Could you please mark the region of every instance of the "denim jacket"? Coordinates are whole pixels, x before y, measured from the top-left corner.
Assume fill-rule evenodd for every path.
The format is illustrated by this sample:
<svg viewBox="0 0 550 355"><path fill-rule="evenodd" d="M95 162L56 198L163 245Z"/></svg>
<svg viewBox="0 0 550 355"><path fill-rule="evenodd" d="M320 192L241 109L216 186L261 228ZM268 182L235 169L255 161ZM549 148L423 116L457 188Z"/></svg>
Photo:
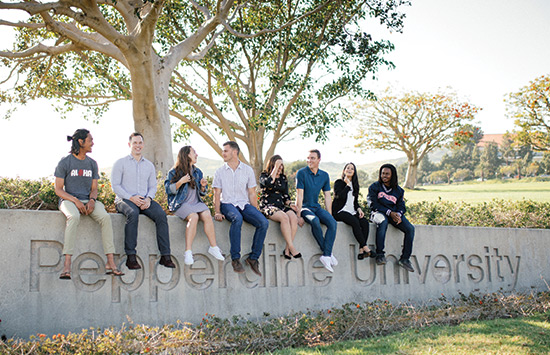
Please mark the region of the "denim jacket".
<svg viewBox="0 0 550 355"><path fill-rule="evenodd" d="M168 203L168 207L171 212L176 211L182 204L185 200L187 196L189 183L186 183L180 186L180 188L176 190L176 183L171 183L171 181L175 175L175 169L171 169L168 173L167 177L164 183L165 189L167 196ZM201 170L197 167L193 167L192 174L192 178L194 179L196 188L195 189L198 193L198 199L202 202L201 196L205 195L208 188L206 185L204 192L201 189L200 181L202 180L203 174Z"/></svg>

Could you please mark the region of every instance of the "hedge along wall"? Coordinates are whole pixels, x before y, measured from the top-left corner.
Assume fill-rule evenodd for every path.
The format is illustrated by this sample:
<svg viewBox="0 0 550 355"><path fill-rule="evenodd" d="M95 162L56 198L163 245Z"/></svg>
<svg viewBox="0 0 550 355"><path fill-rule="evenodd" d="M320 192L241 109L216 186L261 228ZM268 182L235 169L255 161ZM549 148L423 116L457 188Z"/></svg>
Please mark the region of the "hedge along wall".
<svg viewBox="0 0 550 355"><path fill-rule="evenodd" d="M159 266L154 224L144 216L139 220L138 255L145 268L131 272L124 267L123 242L124 217L118 214L112 215L118 263L127 274L120 279L105 275L105 257L102 250L99 226L88 217L82 217L73 263L72 281L58 280L63 262L61 253L65 218L59 211L0 210L0 238L2 245L0 263L0 333L10 336L24 337L38 333L50 334L79 330L90 327L120 326L129 321L157 325L181 321L200 322L206 313L222 317L241 315L256 318L268 313L274 316L309 309L325 309L348 303L384 299L396 302L409 300L423 302L438 299L443 292L446 296L475 292L546 290L545 280L550 280L547 250L550 240L549 230L458 227L417 226L412 262L417 272L410 274L396 265L401 251L402 234L390 226L388 231L386 251L389 263L378 267L373 259L357 260L357 245L349 227L339 223L334 252L339 261L334 273L327 272L318 261L320 251L307 226L299 229L295 242L304 257L287 261L281 255L285 245L277 223L271 222L260 263L263 276L259 277L246 268L246 273L238 275L232 271L229 258L219 263L207 253L208 244L201 225L193 247L196 263L190 267L183 264L184 242L184 223L177 217L169 217L172 252L178 268L169 269ZM229 222L215 222L218 243L226 254L229 250L228 232ZM250 250L253 228L245 223L243 227L242 250L243 258ZM374 243L374 226L371 227L370 245Z"/></svg>

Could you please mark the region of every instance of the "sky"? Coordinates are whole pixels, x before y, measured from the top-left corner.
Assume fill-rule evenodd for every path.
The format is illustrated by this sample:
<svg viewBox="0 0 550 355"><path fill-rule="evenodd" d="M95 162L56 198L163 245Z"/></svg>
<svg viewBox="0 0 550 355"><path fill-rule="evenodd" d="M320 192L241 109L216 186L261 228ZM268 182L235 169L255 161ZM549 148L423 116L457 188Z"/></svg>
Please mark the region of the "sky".
<svg viewBox="0 0 550 355"><path fill-rule="evenodd" d="M373 21L366 22L363 30L373 34L376 39L389 39L397 48L386 57L397 66L393 71L382 70L377 73L378 80L365 82L375 92L391 86L400 90L430 92L449 87L461 97L482 108L476 119L485 133L503 133L514 129L513 121L507 118L504 99L508 93L517 91L535 78L550 73L550 28L550 0L412 0L412 6L404 9L406 16L403 33L389 32ZM13 177L30 178L51 177L59 160L68 153L70 145L65 138L79 128L88 128L94 137L95 146L90 156L98 162L100 169L110 167L119 158L128 154L127 137L134 130L130 102L115 103L97 125L83 119L81 112L70 113L68 119L62 120L47 100L36 100L18 109L9 120L0 118L0 177ZM359 165L404 156L401 152L369 151L360 154L353 149L353 141L344 137L354 126L348 125L333 131L328 142L323 145L297 137L279 144L276 152L288 161L305 158L309 149L318 148L322 153L322 162L354 162ZM189 142L174 144L174 153L185 143L193 145L200 157L220 159L213 150L197 136L192 136ZM11 48L12 29L0 26L0 49ZM0 105L0 115L4 116L7 107ZM0 19L7 19L7 12L0 12Z"/></svg>

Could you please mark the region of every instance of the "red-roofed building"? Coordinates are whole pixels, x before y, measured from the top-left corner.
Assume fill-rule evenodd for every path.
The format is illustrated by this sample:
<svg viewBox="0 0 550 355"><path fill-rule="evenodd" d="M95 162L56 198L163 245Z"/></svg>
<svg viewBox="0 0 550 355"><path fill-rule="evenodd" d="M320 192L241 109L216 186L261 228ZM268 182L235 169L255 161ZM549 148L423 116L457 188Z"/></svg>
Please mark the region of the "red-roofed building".
<svg viewBox="0 0 550 355"><path fill-rule="evenodd" d="M478 144L476 145L479 147L486 147L490 142L496 143L499 147L502 146L505 134L484 134L482 138Z"/></svg>

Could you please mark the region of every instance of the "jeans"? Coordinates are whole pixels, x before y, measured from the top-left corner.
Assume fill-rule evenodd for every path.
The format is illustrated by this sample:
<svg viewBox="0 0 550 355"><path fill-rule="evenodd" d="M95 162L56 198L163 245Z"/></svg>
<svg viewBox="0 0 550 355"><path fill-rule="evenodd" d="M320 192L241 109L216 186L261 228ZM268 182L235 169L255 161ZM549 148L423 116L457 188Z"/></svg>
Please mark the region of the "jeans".
<svg viewBox="0 0 550 355"><path fill-rule="evenodd" d="M376 238L376 251L377 255L384 255L385 240L388 224L392 224L396 228L404 233L404 243L402 251L401 259L409 259L411 255L412 251L415 229L413 225L403 216L401 218L401 223L397 224L389 217L384 215L386 219L381 223L377 225Z"/></svg>
<svg viewBox="0 0 550 355"><path fill-rule="evenodd" d="M306 208L302 208L300 215L311 227L312 233L323 253L323 256L331 256L334 242L335 242L337 223L330 213L320 207L308 207ZM321 224L327 225L327 229L324 238Z"/></svg>
<svg viewBox="0 0 550 355"><path fill-rule="evenodd" d="M160 205L156 201L151 201L149 208L142 210L128 199L124 199L121 201L116 203L116 210L126 216L125 233L125 251L126 255L135 255L136 253L139 215L144 214L155 222L156 226L156 233L158 249L161 255L171 255L170 251L169 232L166 214Z"/></svg>
<svg viewBox="0 0 550 355"><path fill-rule="evenodd" d="M269 224L268 220L265 217L258 209L249 204L245 205L244 210L238 207L227 203L221 203L220 211L231 224L229 234L231 247L230 248L231 259L233 260L240 259L241 243L241 229L243 220L253 225L256 229L253 238L253 242L251 252L249 258L253 260L258 260L262 252L264 242Z"/></svg>
<svg viewBox="0 0 550 355"><path fill-rule="evenodd" d="M352 230L355 238L359 244L359 248L363 248L366 245L369 233L369 221L364 217L359 219L359 215L357 212L354 216L348 212L340 211L334 216L337 221L341 221L348 225L352 227Z"/></svg>
<svg viewBox="0 0 550 355"><path fill-rule="evenodd" d="M81 213L73 202L64 199L59 206L60 211L67 217L63 253L65 255L71 255L73 254L75 242L77 234L77 230L80 220ZM115 254L115 249L113 239L113 230L110 216L106 211L103 204L99 201L96 201L93 212L89 215L92 219L100 224L101 228L102 240L104 252L106 254ZM90 200L79 200L85 204Z"/></svg>

